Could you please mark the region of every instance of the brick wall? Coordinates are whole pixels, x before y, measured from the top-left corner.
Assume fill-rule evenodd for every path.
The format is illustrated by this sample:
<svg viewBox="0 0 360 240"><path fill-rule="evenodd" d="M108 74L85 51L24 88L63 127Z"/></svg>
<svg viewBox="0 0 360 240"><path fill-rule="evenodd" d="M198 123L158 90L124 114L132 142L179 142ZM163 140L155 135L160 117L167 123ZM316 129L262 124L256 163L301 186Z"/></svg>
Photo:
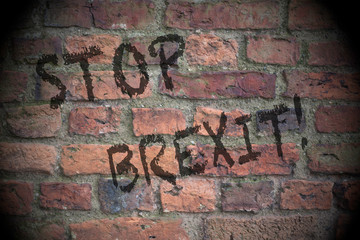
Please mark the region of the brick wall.
<svg viewBox="0 0 360 240"><path fill-rule="evenodd" d="M3 232L8 232L16 239L319 239L345 239L349 228L356 218L360 200L360 148L359 143L360 115L360 78L355 51L348 36L339 26L336 15L319 2L312 0L248 0L244 1L176 0L40 0L23 14L20 21L4 39L0 51L0 121L0 212Z"/></svg>

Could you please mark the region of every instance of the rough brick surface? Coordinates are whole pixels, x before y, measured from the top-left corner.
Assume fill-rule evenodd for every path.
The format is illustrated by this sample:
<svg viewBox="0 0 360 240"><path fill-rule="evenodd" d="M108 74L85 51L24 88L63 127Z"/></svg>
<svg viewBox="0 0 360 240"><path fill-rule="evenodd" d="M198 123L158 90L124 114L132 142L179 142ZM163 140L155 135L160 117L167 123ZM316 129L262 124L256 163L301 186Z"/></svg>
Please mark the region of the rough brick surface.
<svg viewBox="0 0 360 240"><path fill-rule="evenodd" d="M67 209L76 210L91 210L91 191L92 189L90 184L61 183L41 183L40 192L41 190L40 201L40 206L46 208L53 208L67 210Z"/></svg>
<svg viewBox="0 0 360 240"><path fill-rule="evenodd" d="M96 100L117 99L130 99L129 95L122 93L121 89L117 87L114 78L114 71L91 71L91 76L93 89L93 93ZM84 100L88 100L87 89L83 77L83 73L77 72L79 73L55 74L67 88L66 100L71 100L75 101ZM40 86L37 93L37 100L50 100L52 96L56 96L59 92L58 88L55 86L43 81L39 83ZM136 88L139 86L141 74L137 71L123 71L126 78L126 82L132 87ZM145 89L144 93L139 95L134 95L133 98L144 98L150 96L151 94L152 83L150 82Z"/></svg>
<svg viewBox="0 0 360 240"><path fill-rule="evenodd" d="M252 152L260 152L261 154L255 161L251 160L242 164L238 162L239 157L248 154L246 146L241 146L234 148L226 148L234 162L234 164L231 168L223 156L220 155L216 166L214 166L214 152L215 148L214 146L206 145L188 146L187 149L191 154L192 160L191 162L194 166L196 163L201 164L207 163L203 172L202 175L223 176L246 176L251 174L254 175L287 175L291 173L293 164L299 160L299 152L294 143L286 143L282 144L283 158L282 160L278 155L276 144L256 145L252 145Z"/></svg>
<svg viewBox="0 0 360 240"><path fill-rule="evenodd" d="M97 136L101 135L101 134L117 132L119 129L120 123L120 119L121 111L119 107L98 107L94 108L78 108L74 109L70 112L69 119L69 132L82 135L88 135L86 134Z"/></svg>
<svg viewBox="0 0 360 240"><path fill-rule="evenodd" d="M155 238L155 239L166 240L171 236L171 239L178 240L188 240L189 238L186 232L181 226L181 219L150 219L135 217L133 218L127 217L117 218L112 220L108 219L102 219L70 224L71 235L77 239L82 239L93 240L102 239L104 240L123 239L125 235L127 239L140 240Z"/></svg>
<svg viewBox="0 0 360 240"><path fill-rule="evenodd" d="M334 145L328 144L323 144L315 145L308 149L307 154L310 160L308 166L310 170L315 172L330 173L347 173L358 174L360 171L360 158L359 160L360 152L360 143L342 143Z"/></svg>
<svg viewBox="0 0 360 240"><path fill-rule="evenodd" d="M47 7L45 11L44 24L45 26L60 27L78 26L81 27L90 28L92 25L92 21L91 14L89 10L90 6L86 0L75 1L67 0L59 1L55 0L47 1Z"/></svg>
<svg viewBox="0 0 360 240"><path fill-rule="evenodd" d="M352 211L354 211L360 209L360 203L359 205L360 195L360 181L352 180L348 180L350 181L346 181L339 183L335 183L333 190L334 193L337 199L337 202L340 207L344 209L348 209Z"/></svg>
<svg viewBox="0 0 360 240"><path fill-rule="evenodd" d="M155 13L154 11L155 7L154 3L150 0L127 0L119 2L118 1L102 0L93 0L92 3L92 7L91 11L93 15L94 19L94 26L104 29L143 29L147 27L155 21Z"/></svg>
<svg viewBox="0 0 360 240"><path fill-rule="evenodd" d="M211 212L215 210L216 198L215 185L215 181L211 179L184 178L186 179L178 179L175 186L167 182L163 182L160 186L160 196L162 205L164 212L171 212L175 211L182 212Z"/></svg>
<svg viewBox="0 0 360 240"><path fill-rule="evenodd" d="M275 83L276 77L274 74L270 74L257 72L241 72L237 71L225 72L204 72L200 74L184 74L174 71L167 72L171 78L175 88L171 91L166 89L163 79L160 77L160 92L167 94L171 96L196 99L210 99L233 98L235 97L240 98L249 98L254 97L271 98L275 98Z"/></svg>
<svg viewBox="0 0 360 240"><path fill-rule="evenodd" d="M261 182L253 182L255 183L248 182L234 183L236 182L226 183L221 184L221 195L222 211L252 211L256 212L262 209L270 207L273 202L273 182L269 181L265 181Z"/></svg>
<svg viewBox="0 0 360 240"><path fill-rule="evenodd" d="M339 42L315 42L309 44L309 53L310 55L308 63L311 65L322 66L330 65L331 66L345 66L354 65L356 62L356 57L352 49L350 49L349 45Z"/></svg>
<svg viewBox="0 0 360 240"><path fill-rule="evenodd" d="M249 37L248 40L249 44L247 46L247 57L253 61L260 63L279 64L286 65L290 65L295 66L300 57L300 44L296 42L296 38L275 38L268 36L257 36L253 37Z"/></svg>
<svg viewBox="0 0 360 240"><path fill-rule="evenodd" d="M88 61L89 63L108 64L112 64L115 53L115 50L118 48L122 41L121 36L105 34L98 34L100 35L78 36L70 36L66 38L66 49L68 53L79 53L85 50L83 48L88 48L92 46L97 46L103 54L89 58Z"/></svg>
<svg viewBox="0 0 360 240"><path fill-rule="evenodd" d="M33 195L33 191L34 187L32 183L16 181L12 180L10 181L4 181L0 182L0 213L8 215L24 215L29 214L32 210Z"/></svg>
<svg viewBox="0 0 360 240"><path fill-rule="evenodd" d="M21 101L26 98L25 97L25 93L27 86L28 78L28 74L22 72L12 71L2 71L0 74L0 102L4 102Z"/></svg>
<svg viewBox="0 0 360 240"><path fill-rule="evenodd" d="M360 112L360 107L347 106L341 105L343 106L319 106L315 114L316 123L315 121L316 128L318 132L323 132L327 133L334 132L340 133L351 132L358 132L360 129L360 115L355 113Z"/></svg>
<svg viewBox="0 0 360 240"><path fill-rule="evenodd" d="M188 63L191 65L219 66L236 67L237 65L237 56L238 46L237 41L233 39L225 40L212 34L208 34L194 35L195 34L189 36L186 40L186 47L185 51Z"/></svg>
<svg viewBox="0 0 360 240"><path fill-rule="evenodd" d="M186 122L184 114L179 109L167 108L132 108L133 118L133 129L135 136L147 135L156 134L169 134L174 135L176 131L184 130L186 127Z"/></svg>
<svg viewBox="0 0 360 240"><path fill-rule="evenodd" d="M297 216L292 215L288 216L274 216L260 217L249 219L245 218L241 219L229 217L211 217L207 218L204 225L205 227L205 231L206 239L232 239L236 240L245 239L268 239L279 239L283 240L290 239L315 239L316 233L317 218L311 215L305 216Z"/></svg>
<svg viewBox="0 0 360 240"><path fill-rule="evenodd" d="M231 2L207 3L192 3L189 1L170 1L165 13L165 24L170 27L185 29L192 29L196 28L209 29L243 29L247 28L252 29L263 29L276 28L279 24L279 6L277 1L265 1L258 2L247 2L243 3Z"/></svg>
<svg viewBox="0 0 360 240"><path fill-rule="evenodd" d="M7 116L6 120L10 130L13 134L20 137L29 138L49 137L53 137L57 135L57 133L61 127L62 120L61 119L61 113L59 109L51 109L48 103L47 105L30 106L6 108Z"/></svg>
<svg viewBox="0 0 360 240"><path fill-rule="evenodd" d="M287 82L287 91L283 94L286 96L292 97L296 94L301 97L307 98L322 99L331 99L355 101L359 101L360 86L358 83L360 75L358 74L346 74L326 72L312 72L308 73L297 70L291 71L285 71L284 76Z"/></svg>
<svg viewBox="0 0 360 240"><path fill-rule="evenodd" d="M291 0L289 7L289 23L288 25L291 30L307 30L326 29L333 28L336 26L334 17L326 6L322 5L320 1L304 0Z"/></svg>
<svg viewBox="0 0 360 240"><path fill-rule="evenodd" d="M319 209L323 210L330 209L332 205L332 192L333 182L320 182L300 180L290 180L281 184L283 191L281 194L280 208L284 209L288 209L292 210L297 209Z"/></svg>
<svg viewBox="0 0 360 240"><path fill-rule="evenodd" d="M8 143L2 142L0 145L0 169L5 170L11 172L36 172L41 173L52 174L54 170L54 166L57 158L57 153L55 147L47 145L34 143Z"/></svg>
<svg viewBox="0 0 360 240"><path fill-rule="evenodd" d="M208 122L213 132L217 134L220 125L220 121L221 115L223 111L216 109L205 107L197 107L195 112L193 126L201 126L197 134L204 135L209 135L208 131L204 127L203 123ZM239 117L246 117L250 118L251 114L248 114L239 109L236 109L230 112L224 112L227 119L224 134L226 136L243 136L243 125L237 125L235 119Z"/></svg>
<svg viewBox="0 0 360 240"><path fill-rule="evenodd" d="M62 48L61 39L58 37L50 37L48 38L14 38L12 42L13 44L13 59L17 61L26 61L35 64L43 54L53 54L62 55Z"/></svg>
<svg viewBox="0 0 360 240"><path fill-rule="evenodd" d="M99 179L99 195L100 207L103 212L115 214L116 213L130 211L138 210L147 211L152 211L156 210L155 198L155 194L152 186L147 185L146 181L140 179L136 181L136 184L133 189L129 192L125 192L121 191L119 187L117 189L115 186L112 179ZM122 179L118 181L119 186L126 186L131 183L132 179Z"/></svg>
<svg viewBox="0 0 360 240"><path fill-rule="evenodd" d="M67 235L65 230L64 227L56 224L48 224L40 229L38 239L43 240L49 239L54 240L65 240L67 239Z"/></svg>
<svg viewBox="0 0 360 240"><path fill-rule="evenodd" d="M107 150L112 146L110 145L82 144L71 144L73 145L62 146L61 165L65 175L90 174L111 174L109 162L109 156ZM158 164L163 170L176 175L179 171L178 164L175 158L175 149L167 146L163 154L159 159ZM133 152L133 156L130 160L130 163L134 165L138 169L138 173L141 175L145 174L143 169L138 145L129 145L129 150ZM146 147L146 161L150 166L150 163L157 155L161 149L161 146L154 145L150 147ZM117 153L113 155L114 164L115 166L121 162L126 157L127 153ZM149 174L152 175L154 174L149 166Z"/></svg>

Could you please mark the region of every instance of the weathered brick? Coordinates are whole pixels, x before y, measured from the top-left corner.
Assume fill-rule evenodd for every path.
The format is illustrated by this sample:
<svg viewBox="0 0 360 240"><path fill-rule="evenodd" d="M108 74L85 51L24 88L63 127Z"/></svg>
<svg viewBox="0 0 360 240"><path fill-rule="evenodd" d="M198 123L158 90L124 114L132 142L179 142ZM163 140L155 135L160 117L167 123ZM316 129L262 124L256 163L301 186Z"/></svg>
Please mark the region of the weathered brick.
<svg viewBox="0 0 360 240"><path fill-rule="evenodd" d="M222 183L221 188L221 194L222 211L252 211L256 212L262 209L270 207L273 203L273 182L269 181L264 181L262 182L242 182L237 183L233 182L229 183Z"/></svg>
<svg viewBox="0 0 360 240"><path fill-rule="evenodd" d="M337 199L337 203L341 208L346 209L353 211L360 209L360 203L359 205L360 195L360 181L352 180L348 180L350 181L344 181L340 183L335 183L333 190L334 193Z"/></svg>
<svg viewBox="0 0 360 240"><path fill-rule="evenodd" d="M10 181L4 181L0 182L0 213L8 215L26 215L31 213L32 209L33 195L33 191L34 187L32 183L16 181L12 180Z"/></svg>
<svg viewBox="0 0 360 240"><path fill-rule="evenodd" d="M341 105L343 106L319 106L315 113L315 118L316 120L315 125L318 132L323 132L327 133L334 132L340 133L351 132L358 132L360 129L360 117L358 114L360 111L360 107L351 106L347 106Z"/></svg>
<svg viewBox="0 0 360 240"><path fill-rule="evenodd" d="M61 164L65 175L90 174L102 174L107 175L111 173L109 162L109 157L107 151L112 145L81 144L73 144L62 147ZM164 155L160 156L158 164L163 170L173 174L178 174L179 171L178 164L175 159L175 148L167 147L164 151ZM141 175L145 174L143 169L138 145L129 145L129 150L133 152L133 156L130 160L130 163L134 165L138 169L138 173ZM150 163L156 156L159 152L162 146L154 145L146 148L146 161L150 166ZM114 164L115 166L123 160L128 153L117 153L113 155ZM149 174L154 176L153 172L149 166Z"/></svg>
<svg viewBox="0 0 360 240"><path fill-rule="evenodd" d="M77 36L70 36L66 38L66 49L68 53L78 53L83 52L84 48L88 48L91 46L97 46L103 52L102 54L88 59L88 63L107 64L112 64L115 53L115 50L118 48L122 41L121 36L105 34L98 34L100 35Z"/></svg>
<svg viewBox="0 0 360 240"><path fill-rule="evenodd" d="M224 66L233 68L237 67L237 59L238 45L236 40L232 39L226 40L219 37L213 34L203 34L197 35L193 34L186 39L185 52L189 65L219 66Z"/></svg>
<svg viewBox="0 0 360 240"><path fill-rule="evenodd" d="M347 44L340 42L335 41L331 42L314 42L309 44L309 58L308 62L310 65L321 66L329 65L334 66L344 66L355 65L356 61L356 58L352 49Z"/></svg>
<svg viewBox="0 0 360 240"><path fill-rule="evenodd" d="M205 107L197 107L195 112L193 126L200 126L200 131L199 129L198 134L203 135L209 135L209 134L203 125L203 122L208 122L213 132L217 134L220 125L220 121L221 115L223 111L216 109ZM227 118L224 135L229 136L243 136L243 125L236 125L235 119L239 117L245 117L245 116L250 118L251 114L246 113L239 109L236 109L230 112L223 112Z"/></svg>
<svg viewBox="0 0 360 240"><path fill-rule="evenodd" d="M148 38L133 38L128 41L132 44L131 45L136 47L137 51L144 55L145 62L149 65L159 65L160 63L159 48L160 50L160 43L157 44L153 47L155 47L155 51L158 55L155 57L150 56L148 49L152 41L156 40L156 37L154 37L150 39ZM179 50L179 44L175 42L169 42L164 42L163 45L164 53L166 58L168 58L174 54L175 52ZM138 65L138 64L134 58L134 55L131 53L129 53L128 58L128 64L133 66ZM177 65L177 62L173 63Z"/></svg>
<svg viewBox="0 0 360 240"><path fill-rule="evenodd" d="M130 99L129 95L122 93L121 89L117 87L114 77L114 71L91 71L91 76L93 89L93 93L96 100L117 99ZM78 101L81 100L88 100L87 89L83 77L83 73L79 73L55 74L60 79L67 89L66 100ZM59 92L57 87L46 82L39 80L39 87L37 90L37 100L50 100L52 96L56 96ZM126 78L127 83L132 87L136 88L139 86L141 74L137 71L123 71ZM143 94L131 96L134 98L143 98L148 97L152 94L151 90L152 86L152 82L149 82L145 89Z"/></svg>
<svg viewBox="0 0 360 240"><path fill-rule="evenodd" d="M9 128L12 133L17 136L27 138L52 137L56 136L58 131L61 127L61 113L59 109L51 109L47 103L46 105L30 106L16 107L12 107L6 108L7 116L6 120Z"/></svg>
<svg viewBox="0 0 360 240"><path fill-rule="evenodd" d="M168 108L132 108L133 118L133 131L136 136L156 134L169 134L174 135L176 131L183 130L186 128L186 122L185 117L182 112L178 109Z"/></svg>
<svg viewBox="0 0 360 240"><path fill-rule="evenodd" d="M82 107L74 109L70 112L69 119L69 131L71 134L90 135L98 136L102 134L109 133L117 132L119 130L120 122L120 118L121 112L120 107L98 107L92 108Z"/></svg>
<svg viewBox="0 0 360 240"><path fill-rule="evenodd" d="M44 26L59 27L65 27L76 26L88 28L92 27L92 22L91 13L89 10L90 6L86 0L75 1L67 0L63 0L59 1L55 0L48 0L46 6L44 21Z"/></svg>
<svg viewBox="0 0 360 240"><path fill-rule="evenodd" d="M40 58L44 54L53 54L62 55L62 40L58 37L50 37L48 38L36 38L32 39L28 38L13 38L13 59L17 61L24 61L35 64Z"/></svg>
<svg viewBox="0 0 360 240"><path fill-rule="evenodd" d="M224 157L220 155L216 166L214 166L214 154L215 146L205 145L188 146L187 149L191 155L191 165L199 164L203 164L207 163L203 172L202 175L224 176L236 176L259 175L286 175L291 174L293 165L299 160L299 151L294 143L285 143L281 145L283 153L283 159L278 156L277 147L275 144L258 145L252 145L252 152L260 152L261 154L256 161L251 161L239 164L238 160L240 156L245 156L248 152L246 146L241 146L234 148L226 148L231 157L234 161L234 165L230 168Z"/></svg>
<svg viewBox="0 0 360 240"><path fill-rule="evenodd" d="M291 30L308 30L327 29L336 27L335 20L329 9L322 5L320 1L306 0L291 0L289 7L289 21L288 25Z"/></svg>
<svg viewBox="0 0 360 240"><path fill-rule="evenodd" d="M241 98L259 97L266 98L275 98L275 84L276 76L275 74L271 74L256 72L242 72L238 71L222 72L206 72L199 74L189 74L185 75L175 71L169 71L168 74L172 79L174 85L174 89L170 91L171 90L166 89L163 79L160 78L159 86L160 92L171 96L196 99L211 99L232 98L236 97Z"/></svg>
<svg viewBox="0 0 360 240"><path fill-rule="evenodd" d="M90 184L63 183L41 183L40 206L46 208L53 208L67 210L91 210L91 189L92 189Z"/></svg>
<svg viewBox="0 0 360 240"><path fill-rule="evenodd" d="M34 143L8 143L2 142L0 145L0 159L3 159L0 162L0 169L5 170L11 172L37 172L49 174L53 173L56 161L57 155L55 147L47 145Z"/></svg>
<svg viewBox="0 0 360 240"><path fill-rule="evenodd" d="M187 178L183 179L177 179L176 186L164 181L160 186L160 196L163 209L164 212L171 212L175 211L182 212L211 212L215 210L216 201L215 182L213 179Z"/></svg>
<svg viewBox="0 0 360 240"><path fill-rule="evenodd" d="M4 102L21 101L25 100L25 94L27 86L28 79L28 75L26 73L14 71L2 71L0 74L0 102Z"/></svg>
<svg viewBox="0 0 360 240"><path fill-rule="evenodd" d="M236 240L245 239L277 239L281 240L294 239L315 239L317 234L316 235L317 217L309 215L305 216L291 215L289 216L270 216L251 218L218 217L210 217L206 219L204 224L205 228L205 235L206 239L232 239Z"/></svg>
<svg viewBox="0 0 360 240"><path fill-rule="evenodd" d="M332 205L332 192L333 182L320 182L301 180L290 180L282 183L282 187L283 191L280 195L280 207L283 209L288 209L292 210L297 209L319 209L323 210L330 209Z"/></svg>
<svg viewBox="0 0 360 240"><path fill-rule="evenodd" d="M314 145L308 149L307 154L310 160L308 166L311 171L315 172L330 173L334 174L339 173L345 173L356 174L360 173L360 143L342 143L337 145L325 144Z"/></svg>
<svg viewBox="0 0 360 240"><path fill-rule="evenodd" d="M121 212L137 210L148 211L152 211L156 210L155 197L154 190L152 186L147 185L146 181L138 179L133 189L129 192L125 192L121 191L119 187L117 189L115 186L112 179L100 179L98 187L100 206L102 211L106 213L112 213L112 214ZM119 186L125 186L131 183L132 180L128 179L122 179L118 181Z"/></svg>
<svg viewBox="0 0 360 240"><path fill-rule="evenodd" d="M64 227L53 223L54 224L49 224L45 226L42 227L39 232L38 236L35 236L40 240L44 240L48 239L55 240L65 240L67 239L67 235L65 230Z"/></svg>
<svg viewBox="0 0 360 240"><path fill-rule="evenodd" d="M289 108L289 111L286 112L277 116L279 124L278 125L280 132L283 132L297 130L301 132L305 131L306 125L305 118L305 114L302 114L301 119L300 126L297 119L296 112L294 108ZM261 110L256 112L256 118L257 130L261 132L273 133L274 129L271 120L260 122L260 120L259 116L269 110Z"/></svg>
<svg viewBox="0 0 360 240"><path fill-rule="evenodd" d="M155 21L155 7L154 3L150 0L127 0L119 2L120 1L100 0L93 0L92 3L91 13L93 14L94 22L95 26L104 29L123 29L127 30L132 29L144 29L150 25Z"/></svg>
<svg viewBox="0 0 360 240"><path fill-rule="evenodd" d="M360 76L358 73L352 74L348 74L325 72L312 72L308 73L296 70L291 71L284 71L284 76L287 83L287 91L282 95L292 97L296 94L300 97L312 98L317 99L334 99L356 101L360 101L360 85L358 84Z"/></svg>
<svg viewBox="0 0 360 240"><path fill-rule="evenodd" d="M278 27L280 22L279 15L279 3L276 1L267 0L259 2L249 2L241 3L229 1L231 2L205 3L192 3L188 1L170 1L165 13L165 24L170 27L185 29L192 29L196 28L209 29L266 29Z"/></svg>
<svg viewBox="0 0 360 240"><path fill-rule="evenodd" d="M80 223L74 223L70 225L71 234L73 238L84 240L96 240L100 239L105 240L122 239L126 236L126 239L138 240L151 239L168 240L170 235L173 240L188 240L189 238L186 232L181 226L182 220L180 219L151 219L136 217L121 217L113 219L104 219L92 220Z"/></svg>
<svg viewBox="0 0 360 240"><path fill-rule="evenodd" d="M253 61L260 63L276 64L289 65L296 65L300 57L300 45L295 38L276 38L268 36L257 36L248 38L247 53L247 57Z"/></svg>

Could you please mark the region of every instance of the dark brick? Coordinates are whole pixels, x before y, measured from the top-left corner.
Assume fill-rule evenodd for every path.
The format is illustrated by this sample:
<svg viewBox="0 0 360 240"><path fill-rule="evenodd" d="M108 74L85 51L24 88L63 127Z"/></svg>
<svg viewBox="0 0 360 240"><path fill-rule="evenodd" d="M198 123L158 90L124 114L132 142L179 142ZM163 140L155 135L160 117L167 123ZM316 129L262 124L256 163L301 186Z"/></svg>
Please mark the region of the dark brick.
<svg viewBox="0 0 360 240"><path fill-rule="evenodd" d="M113 214L126 211L140 210L145 211L152 211L156 210L155 197L154 191L151 186L147 185L146 181L138 179L133 189L129 192L125 192L121 191L120 186L125 186L131 183L132 179L124 179L118 180L119 187L117 189L115 186L112 179L100 179L98 188L100 205L103 212L109 213Z"/></svg>
<svg viewBox="0 0 360 240"><path fill-rule="evenodd" d="M25 93L27 86L28 78L28 74L22 72L10 71L2 71L0 74L0 102L4 102L21 101L25 100Z"/></svg>
<svg viewBox="0 0 360 240"><path fill-rule="evenodd" d="M348 180L350 181L346 181L339 183L335 183L333 190L334 193L337 199L337 202L340 207L344 209L348 209L353 211L355 210L359 210L360 208L360 181L352 180Z"/></svg>
<svg viewBox="0 0 360 240"><path fill-rule="evenodd" d="M249 182L237 183L233 182L229 183L223 183L221 186L221 190L222 198L221 196L222 207L223 211L252 211L256 212L262 209L267 208L273 203L273 189L273 182L269 181L265 181L261 182Z"/></svg>
<svg viewBox="0 0 360 240"><path fill-rule="evenodd" d="M32 183L16 181L12 181L0 182L0 214L13 215L24 215L29 214L32 210L33 195L33 191L34 187Z"/></svg>

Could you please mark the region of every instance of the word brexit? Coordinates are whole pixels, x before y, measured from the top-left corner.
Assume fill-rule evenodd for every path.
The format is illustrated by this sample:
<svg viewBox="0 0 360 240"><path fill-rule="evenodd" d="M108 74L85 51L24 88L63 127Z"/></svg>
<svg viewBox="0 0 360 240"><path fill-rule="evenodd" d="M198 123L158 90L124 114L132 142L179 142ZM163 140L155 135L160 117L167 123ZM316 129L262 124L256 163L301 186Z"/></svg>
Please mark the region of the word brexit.
<svg viewBox="0 0 360 240"><path fill-rule="evenodd" d="M124 94L128 94L130 98L135 95L140 95L144 92L149 82L149 78L145 56L137 50L137 48L130 43L122 43L115 51L113 62L114 80L117 86ZM114 185L122 191L129 192L133 189L139 177L138 169L130 162L133 154L128 145L124 144L119 144L111 147L107 150L109 159L110 168ZM182 56L185 48L185 43L183 38L175 34L168 34L170 35L161 36L152 41L148 48L151 57L160 57L160 65L166 88L173 91L174 86L171 77L167 76L169 67L175 64L178 58ZM146 148L149 144L156 143L161 143L161 148L157 155L150 162L150 168L154 174L176 186L176 175L170 173L162 169L159 164L160 158L164 153L166 146L164 138L160 135L147 135L142 138L139 145L139 149L142 166L143 167L147 184L151 184L148 162L146 159ZM91 74L89 70L89 58L103 54L99 47L95 46L91 46L78 53L68 53L63 55L64 63L66 65L79 63L82 70L87 91L88 101L94 101L94 97ZM59 78L46 72L44 68L46 64L58 65L58 57L54 54L41 55L36 66L36 71L43 81L47 82L57 87L59 91L57 95L51 98L50 107L54 109L58 108L65 100L66 87ZM173 142L176 152L175 157L178 163L180 174L182 176L204 173L207 161L201 164L197 163L191 166L184 166L184 160L190 156L189 152L180 150L179 140L190 136L199 132L201 126L197 125L176 132ZM222 155L231 169L235 162L221 141L226 128L227 118L224 112L222 112L217 133L216 134L207 121L203 122L202 125L212 139L215 144L213 166L217 168L219 156ZM273 106L274 109L267 111L262 111L257 115L260 123L270 121L274 130L275 142L277 146L277 152L279 157L283 158L281 138L278 116L291 110L283 104ZM137 67L141 75L140 82L138 87L133 87L128 84L122 69L122 62L125 51L132 53L137 64ZM251 119L251 115L246 115L235 119L235 124L243 126L244 139L246 144L247 154L240 156L237 160L240 165L251 161L256 161L262 152L254 152L251 145L249 135L249 131L247 124ZM116 174L120 175L131 172L135 175L133 179L129 184L120 186L117 181ZM295 94L294 99L295 113L300 127L302 117L302 112L300 98ZM167 42L173 42L178 44L178 49L169 57L165 57L164 44ZM115 153L127 153L122 161L115 166L113 156ZM157 52L155 48L156 44L161 44Z"/></svg>

